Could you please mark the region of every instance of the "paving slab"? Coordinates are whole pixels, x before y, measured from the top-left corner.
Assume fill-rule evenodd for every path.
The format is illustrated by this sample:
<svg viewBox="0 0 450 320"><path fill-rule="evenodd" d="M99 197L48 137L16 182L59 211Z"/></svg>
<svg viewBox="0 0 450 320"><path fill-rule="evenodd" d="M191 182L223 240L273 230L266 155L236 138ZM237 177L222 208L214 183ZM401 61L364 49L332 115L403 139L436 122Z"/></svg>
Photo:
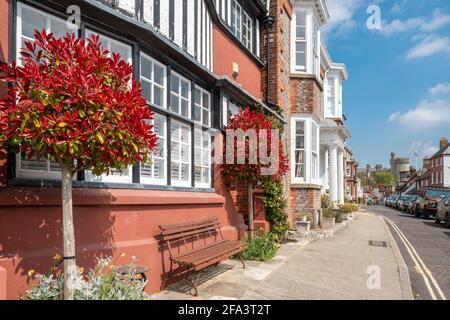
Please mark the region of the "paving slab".
<svg viewBox="0 0 450 320"><path fill-rule="evenodd" d="M383 221L378 217L365 212L359 212L352 223L346 228L339 227L339 233L334 233L333 237L305 240L298 243L289 243L281 247L276 258L272 261L266 262L248 261L246 270L238 263L232 260L228 262L218 272L214 266L205 272L204 280L199 286L199 297L192 297L189 293L188 283L171 285L165 291L152 296L156 299L209 299L218 300L243 299L248 300L287 299L335 300L380 299L395 300L412 299L412 292L404 288L410 288L409 278L400 275L405 268L404 261L395 252L397 247ZM369 246L369 240L384 241L389 245L385 247Z"/></svg>

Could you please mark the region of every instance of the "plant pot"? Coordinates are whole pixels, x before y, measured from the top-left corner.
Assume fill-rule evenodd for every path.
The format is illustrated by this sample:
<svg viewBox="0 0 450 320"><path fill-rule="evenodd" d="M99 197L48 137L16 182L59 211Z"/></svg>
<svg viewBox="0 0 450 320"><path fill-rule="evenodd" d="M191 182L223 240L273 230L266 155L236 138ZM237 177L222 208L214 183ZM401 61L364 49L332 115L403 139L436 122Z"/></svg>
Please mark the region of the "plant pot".
<svg viewBox="0 0 450 320"><path fill-rule="evenodd" d="M333 229L335 225L335 218L322 218L321 224L322 228L327 229Z"/></svg>
<svg viewBox="0 0 450 320"><path fill-rule="evenodd" d="M310 230L310 222L308 221L297 221L296 223L297 227L297 231L305 232L309 232Z"/></svg>
<svg viewBox="0 0 450 320"><path fill-rule="evenodd" d="M341 213L340 217L342 221L343 220L348 220L350 218L350 214L348 213Z"/></svg>

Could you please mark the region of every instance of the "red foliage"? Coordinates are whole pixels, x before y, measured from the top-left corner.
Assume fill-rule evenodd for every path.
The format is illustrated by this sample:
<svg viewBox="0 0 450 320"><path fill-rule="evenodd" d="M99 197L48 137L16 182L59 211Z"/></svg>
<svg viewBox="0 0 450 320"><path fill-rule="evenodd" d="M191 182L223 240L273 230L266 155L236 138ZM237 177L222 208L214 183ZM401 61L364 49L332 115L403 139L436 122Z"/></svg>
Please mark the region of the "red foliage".
<svg viewBox="0 0 450 320"><path fill-rule="evenodd" d="M273 123L270 121L261 113L254 112L247 108L231 118L225 130L232 130L235 132L240 129L244 131L250 130L254 130L256 140L252 140L247 137L245 140L245 164L238 164L237 158L238 154L238 145L237 138L234 142L234 159L233 164L224 163L221 167L222 172L226 180L232 184L236 184L254 182L260 181L265 178L270 178L276 180L280 179L288 170L288 163L284 153L281 141L279 142L278 157L272 160L268 164L261 161L260 152L260 131L267 131L267 156L272 157L276 156L271 154L271 150L272 142L271 133L274 128ZM249 161L250 155L250 144L255 147L258 158L254 165ZM269 176L262 174L262 169L271 167L272 162L275 162L276 168L276 172ZM227 154L226 143L224 143L223 155L225 159Z"/></svg>
<svg viewBox="0 0 450 320"><path fill-rule="evenodd" d="M156 144L157 137L152 131L152 126L144 120L152 120L152 115L141 93L141 86L132 78L132 66L123 61L119 54L110 54L100 46L98 35L85 41L68 34L64 38L57 39L51 34L35 31L35 42L26 42L21 54L22 65L0 66L0 80L12 83L8 96L0 101L0 143L7 144L12 151L25 153L31 158L45 159L49 158L73 167L76 160L74 171L84 169L92 169L95 174L105 173L111 168L121 169L145 160Z"/></svg>

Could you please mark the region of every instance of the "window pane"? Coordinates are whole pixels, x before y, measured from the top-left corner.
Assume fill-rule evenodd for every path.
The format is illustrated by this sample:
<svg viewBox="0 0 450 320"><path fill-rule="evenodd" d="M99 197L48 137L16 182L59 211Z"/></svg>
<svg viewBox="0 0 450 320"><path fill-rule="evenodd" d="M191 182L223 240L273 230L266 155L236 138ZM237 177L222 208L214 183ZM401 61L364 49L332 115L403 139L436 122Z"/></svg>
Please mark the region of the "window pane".
<svg viewBox="0 0 450 320"><path fill-rule="evenodd" d="M207 126L209 126L209 111L203 109L203 124Z"/></svg>
<svg viewBox="0 0 450 320"><path fill-rule="evenodd" d="M183 181L189 181L190 171L190 165L188 164L182 164L181 179Z"/></svg>
<svg viewBox="0 0 450 320"><path fill-rule="evenodd" d="M111 45L111 52L120 54L122 60L128 61L130 53L127 47L126 47L115 42L112 42Z"/></svg>
<svg viewBox="0 0 450 320"><path fill-rule="evenodd" d="M201 119L201 109L200 107L196 105L194 109L194 113L193 118L194 121L200 121Z"/></svg>
<svg viewBox="0 0 450 320"><path fill-rule="evenodd" d="M53 19L52 18L50 22L51 24L51 32L55 34L53 35L57 38L59 38L65 36L67 32L73 33L72 32L74 31L69 30L66 25L66 23L58 20Z"/></svg>
<svg viewBox="0 0 450 320"><path fill-rule="evenodd" d="M155 105L162 106L160 107L164 106L164 91L162 88L155 86L154 87L154 100L153 102Z"/></svg>
<svg viewBox="0 0 450 320"><path fill-rule="evenodd" d="M181 102L181 115L187 117L188 117L189 113L189 101L182 99Z"/></svg>
<svg viewBox="0 0 450 320"><path fill-rule="evenodd" d="M296 133L297 135L304 134L304 123L303 121L299 121L297 122L296 123Z"/></svg>
<svg viewBox="0 0 450 320"><path fill-rule="evenodd" d="M141 76L143 76L150 80L152 79L151 75L152 67L152 63L150 60L143 57L141 59Z"/></svg>
<svg viewBox="0 0 450 320"><path fill-rule="evenodd" d="M176 76L172 74L171 77L171 91L174 92L178 93L180 92L179 88L180 84L180 79Z"/></svg>
<svg viewBox="0 0 450 320"><path fill-rule="evenodd" d="M187 99L189 98L189 94L190 88L189 90L190 86L189 83L185 81L182 81L181 84L181 95Z"/></svg>
<svg viewBox="0 0 450 320"><path fill-rule="evenodd" d="M165 177L164 173L165 165L165 161L161 159L155 159L154 164L154 175L156 179L164 179Z"/></svg>
<svg viewBox="0 0 450 320"><path fill-rule="evenodd" d="M34 39L34 30L42 31L43 29L47 30L46 21L47 20L45 17L24 8L22 10L22 33L23 35Z"/></svg>
<svg viewBox="0 0 450 320"><path fill-rule="evenodd" d="M305 145L304 147L304 136L297 136L296 139L296 149L304 149Z"/></svg>
<svg viewBox="0 0 450 320"><path fill-rule="evenodd" d="M181 160L184 162L190 162L189 155L190 151L189 153L189 146L183 145L181 147Z"/></svg>
<svg viewBox="0 0 450 320"><path fill-rule="evenodd" d="M177 96L173 94L171 96L171 110L174 112L179 113L179 100L178 96Z"/></svg>
<svg viewBox="0 0 450 320"><path fill-rule="evenodd" d="M160 84L158 85L164 86L164 69L160 66L156 64L154 66L154 82Z"/></svg>
<svg viewBox="0 0 450 320"><path fill-rule="evenodd" d="M203 93L203 108L208 109L209 109L209 94L207 93Z"/></svg>
<svg viewBox="0 0 450 320"><path fill-rule="evenodd" d="M142 87L142 94L144 98L148 101L150 101L152 100L151 89L151 85L148 81L142 80L141 79Z"/></svg>
<svg viewBox="0 0 450 320"><path fill-rule="evenodd" d="M179 164L177 162L173 162L172 160L171 165L171 178L175 180L179 180L180 173L179 170Z"/></svg>

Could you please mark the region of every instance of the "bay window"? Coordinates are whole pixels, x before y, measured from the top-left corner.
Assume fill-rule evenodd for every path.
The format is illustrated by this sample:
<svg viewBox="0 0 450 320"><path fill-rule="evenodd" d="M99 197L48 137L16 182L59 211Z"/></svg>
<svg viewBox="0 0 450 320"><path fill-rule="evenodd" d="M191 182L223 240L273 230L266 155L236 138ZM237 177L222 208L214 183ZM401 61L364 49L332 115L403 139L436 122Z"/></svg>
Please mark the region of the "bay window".
<svg viewBox="0 0 450 320"><path fill-rule="evenodd" d="M326 109L327 113L326 116L333 117L336 115L336 78L332 77L328 77L327 80L327 87L326 91L327 97L326 102L327 104Z"/></svg>
<svg viewBox="0 0 450 320"><path fill-rule="evenodd" d="M291 54L292 60L291 64L293 73L298 72L303 72L313 74L318 78L320 78L320 34L319 25L311 9L304 9L298 9L294 11L294 15L292 21L292 45Z"/></svg>
<svg viewBox="0 0 450 320"><path fill-rule="evenodd" d="M319 126L310 115L293 115L291 119L291 137L292 141L291 146L291 162L290 166L294 169L291 172L291 182L294 184L300 184L304 183L311 184L318 184L320 179L319 178Z"/></svg>
<svg viewBox="0 0 450 320"><path fill-rule="evenodd" d="M237 0L233 0L232 10L231 15L231 31L243 44L249 51L253 52L253 20L251 16L244 10ZM259 26L257 23L257 29Z"/></svg>

